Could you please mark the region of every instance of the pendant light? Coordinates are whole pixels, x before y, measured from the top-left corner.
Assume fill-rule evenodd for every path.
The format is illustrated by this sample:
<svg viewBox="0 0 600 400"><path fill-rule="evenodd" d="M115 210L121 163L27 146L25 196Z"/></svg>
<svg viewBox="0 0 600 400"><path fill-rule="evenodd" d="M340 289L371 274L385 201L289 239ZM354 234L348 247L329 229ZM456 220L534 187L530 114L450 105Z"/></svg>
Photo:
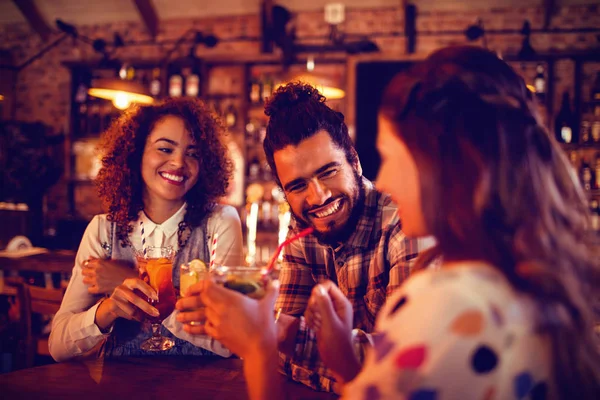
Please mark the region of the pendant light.
<svg viewBox="0 0 600 400"><path fill-rule="evenodd" d="M92 87L87 91L90 96L111 100L114 106L121 110L125 110L133 103L148 104L152 104L154 100L147 91L145 87L140 83L132 80L133 76L133 68L124 64L119 71L119 78L111 78L97 79L92 82Z"/></svg>

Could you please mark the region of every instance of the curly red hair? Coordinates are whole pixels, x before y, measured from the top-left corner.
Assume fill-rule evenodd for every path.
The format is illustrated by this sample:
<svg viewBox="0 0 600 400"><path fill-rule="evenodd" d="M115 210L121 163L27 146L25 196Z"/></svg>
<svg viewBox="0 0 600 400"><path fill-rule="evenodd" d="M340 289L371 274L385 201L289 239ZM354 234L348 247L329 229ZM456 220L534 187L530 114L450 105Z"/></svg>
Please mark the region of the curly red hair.
<svg viewBox="0 0 600 400"><path fill-rule="evenodd" d="M143 208L142 195L144 184L141 174L141 162L147 138L157 122L166 116L175 116L182 119L198 146L200 168L198 182L185 195L187 208L184 219L180 225L180 232L186 228L190 229L199 226L204 218L209 215L218 199L226 194L227 189L232 172L232 165L225 145L221 140L223 132L222 125L205 104L199 100L187 98L165 100L152 105L134 106L113 122L109 128L103 133L99 147L102 157L102 167L96 179L98 193L108 211L108 219L116 223L117 236L123 246L130 244L128 237L133 228L131 222L135 221Z"/></svg>

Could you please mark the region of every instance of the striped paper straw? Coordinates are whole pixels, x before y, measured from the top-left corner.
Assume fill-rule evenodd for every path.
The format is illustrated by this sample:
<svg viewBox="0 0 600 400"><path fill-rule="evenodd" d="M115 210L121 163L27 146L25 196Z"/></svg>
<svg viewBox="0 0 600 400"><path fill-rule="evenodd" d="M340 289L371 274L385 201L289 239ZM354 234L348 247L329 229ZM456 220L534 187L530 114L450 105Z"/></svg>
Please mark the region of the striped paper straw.
<svg viewBox="0 0 600 400"><path fill-rule="evenodd" d="M218 233L216 233L213 235L213 239L211 249L210 259L209 270L211 270L213 269L216 253L218 237Z"/></svg>
<svg viewBox="0 0 600 400"><path fill-rule="evenodd" d="M143 223L142 219L141 221L140 219L141 237L142 250L144 255L144 258L146 258L147 252L147 248L145 244L146 243L145 234Z"/></svg>

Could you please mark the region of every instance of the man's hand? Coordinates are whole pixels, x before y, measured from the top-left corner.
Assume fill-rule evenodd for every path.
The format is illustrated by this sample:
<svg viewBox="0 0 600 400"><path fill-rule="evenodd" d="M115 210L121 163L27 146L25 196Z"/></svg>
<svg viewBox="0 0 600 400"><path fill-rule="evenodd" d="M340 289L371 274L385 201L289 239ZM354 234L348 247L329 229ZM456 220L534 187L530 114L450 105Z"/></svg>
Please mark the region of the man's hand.
<svg viewBox="0 0 600 400"><path fill-rule="evenodd" d="M92 294L107 294L112 292L127 279L132 278L136 278L138 274L131 264L124 261L118 261L112 260L91 258L91 259L84 261L82 268L83 283L88 286L88 292Z"/></svg>
<svg viewBox="0 0 600 400"><path fill-rule="evenodd" d="M321 357L324 362L344 383L353 379L359 371L361 366L354 353L352 342L352 333L353 311L350 302L334 283L330 281L326 281L314 286L305 316L308 325L315 331L317 338L317 346Z"/></svg>

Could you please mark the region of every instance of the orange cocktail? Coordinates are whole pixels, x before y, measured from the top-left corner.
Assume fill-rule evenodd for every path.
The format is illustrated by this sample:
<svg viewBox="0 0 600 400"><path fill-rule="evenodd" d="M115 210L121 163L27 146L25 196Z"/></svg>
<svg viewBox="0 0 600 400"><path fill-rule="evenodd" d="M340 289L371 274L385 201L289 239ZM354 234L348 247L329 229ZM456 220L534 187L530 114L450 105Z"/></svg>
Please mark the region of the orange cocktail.
<svg viewBox="0 0 600 400"><path fill-rule="evenodd" d="M160 314L157 318L146 314L146 318L152 323L152 337L142 344L142 349L149 351L161 351L171 349L174 345L174 341L161 335L160 328L162 321L172 313L175 307L176 295L172 279L174 250L170 247L149 247L143 252L136 254L140 278L143 280L157 292L158 300L149 299L142 295L150 304L157 308Z"/></svg>

